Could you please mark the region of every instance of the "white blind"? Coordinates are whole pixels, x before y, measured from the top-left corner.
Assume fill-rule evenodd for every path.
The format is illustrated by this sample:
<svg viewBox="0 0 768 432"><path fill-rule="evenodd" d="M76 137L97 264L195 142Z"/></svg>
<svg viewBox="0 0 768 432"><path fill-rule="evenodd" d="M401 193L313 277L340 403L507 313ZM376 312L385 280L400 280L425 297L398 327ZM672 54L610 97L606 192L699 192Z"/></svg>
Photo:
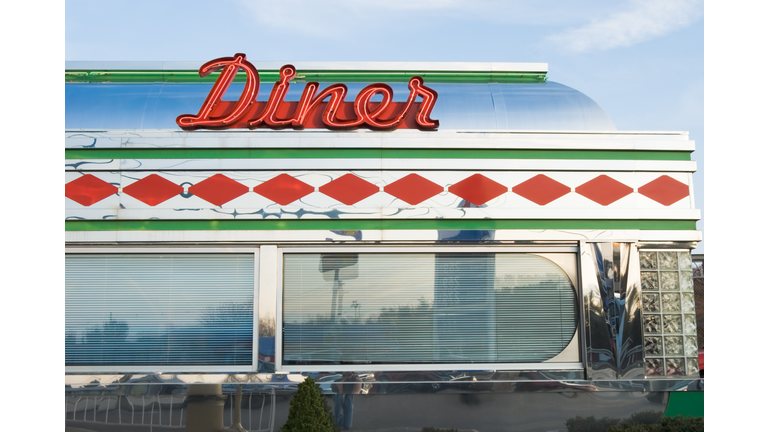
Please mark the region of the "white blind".
<svg viewBox="0 0 768 432"><path fill-rule="evenodd" d="M71 254L66 256L65 344L66 365L248 365L252 364L254 267L253 254Z"/></svg>
<svg viewBox="0 0 768 432"><path fill-rule="evenodd" d="M541 362L553 357L563 350L572 339L577 327L577 308L574 288L566 274L550 260L536 255L517 253L413 253L305 254L284 254L283 336L285 365L324 364L485 363Z"/></svg>

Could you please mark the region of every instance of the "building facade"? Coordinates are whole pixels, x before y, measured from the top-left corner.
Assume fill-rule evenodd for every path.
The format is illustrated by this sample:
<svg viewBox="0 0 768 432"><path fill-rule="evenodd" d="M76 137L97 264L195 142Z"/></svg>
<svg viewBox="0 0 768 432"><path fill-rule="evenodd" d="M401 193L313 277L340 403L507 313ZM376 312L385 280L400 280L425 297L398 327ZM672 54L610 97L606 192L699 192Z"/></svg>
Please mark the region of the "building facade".
<svg viewBox="0 0 768 432"><path fill-rule="evenodd" d="M290 397L306 375L317 380L345 426L360 430L436 427L466 430L567 430L587 416L628 421L676 414L703 415L703 384L699 372L691 251L701 239L693 197L694 145L686 132L619 132L603 109L581 92L546 79L547 64L495 63L252 63L240 54L203 63L68 63L66 74L66 374L67 426L107 431L119 424L131 430L219 430L239 423L247 430L275 430L285 421Z"/></svg>

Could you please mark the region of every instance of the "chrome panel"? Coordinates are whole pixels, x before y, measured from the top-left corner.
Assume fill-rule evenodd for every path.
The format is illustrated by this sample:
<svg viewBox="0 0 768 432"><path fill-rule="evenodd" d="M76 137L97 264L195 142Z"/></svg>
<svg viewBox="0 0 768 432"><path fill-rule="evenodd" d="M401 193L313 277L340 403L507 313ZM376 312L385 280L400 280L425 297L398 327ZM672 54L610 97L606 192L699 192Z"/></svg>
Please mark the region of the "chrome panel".
<svg viewBox="0 0 768 432"><path fill-rule="evenodd" d="M258 299L258 346L257 367L259 372L275 372L275 360L278 348L276 342L276 331L278 327L278 309L277 304L278 276L276 272L279 257L277 247L272 245L260 246L258 273L259 288Z"/></svg>
<svg viewBox="0 0 768 432"><path fill-rule="evenodd" d="M637 246L631 243L588 243L581 253L586 334L586 363L588 379L632 379L643 377L645 373L642 337L642 322L640 296L639 256Z"/></svg>
<svg viewBox="0 0 768 432"><path fill-rule="evenodd" d="M566 431L566 422L577 417L628 419L634 414L662 416L667 406L668 393L615 388L605 392L587 392L578 390L519 392L458 392L438 389L430 393L366 394L355 395L353 408L354 416L353 430L400 430L417 431L427 427L493 432L520 431ZM129 430L134 431L182 430L198 414L201 397L189 394L186 385L144 385L116 384L110 389L88 388L66 389L66 427L95 431ZM234 423L238 413L244 428L250 431L276 431L287 421L291 397L295 392L295 386L283 387L278 383L267 389L242 383L242 401L239 407L234 403L237 383L222 384L222 398L214 394L208 396L211 405L224 403L217 413L217 425L227 428ZM331 394L325 395L332 407ZM324 392L330 385L320 384Z"/></svg>
<svg viewBox="0 0 768 432"><path fill-rule="evenodd" d="M513 129L566 131L611 131L617 129L610 118L600 106L581 92L561 84L550 82L535 84L497 84L506 115L506 124L496 121L496 110L491 88L486 84L428 84L440 94L431 117L440 121L441 129L472 129L476 130ZM65 84L65 125L66 129L107 130L158 129L178 129L174 119L181 114L197 113L213 84L111 84L107 83L91 84ZM406 83L393 83L394 101L405 101L409 92ZM285 101L298 101L305 85L297 84L290 86ZM243 89L245 83L233 83L228 90L228 99L236 99ZM273 83L261 82L258 100L265 101L269 96ZM348 83L350 99L369 83Z"/></svg>

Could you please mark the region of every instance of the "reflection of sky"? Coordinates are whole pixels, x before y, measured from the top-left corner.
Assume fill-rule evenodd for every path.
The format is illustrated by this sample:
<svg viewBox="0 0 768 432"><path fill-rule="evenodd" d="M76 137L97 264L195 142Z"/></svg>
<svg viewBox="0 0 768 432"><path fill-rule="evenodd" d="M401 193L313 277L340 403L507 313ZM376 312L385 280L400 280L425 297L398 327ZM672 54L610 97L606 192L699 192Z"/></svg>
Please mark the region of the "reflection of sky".
<svg viewBox="0 0 768 432"><path fill-rule="evenodd" d="M228 254L142 255L95 255L79 254L66 256L66 332L82 332L99 327L110 318L128 323L131 336L156 329L164 329L168 326L180 327L198 325L205 313L219 306L234 303L246 304L252 302L254 281L253 254L232 255Z"/></svg>
<svg viewBox="0 0 768 432"><path fill-rule="evenodd" d="M343 286L342 318L351 319L357 318L364 320L378 316L382 307L405 306L418 306L421 299L433 304L435 292L435 255L426 253L414 254L368 254L358 254L357 272L348 267L339 271ZM319 316L327 317L331 313L334 283L332 270L324 276L320 271L320 254L285 254L284 298L285 322L296 322L299 317L304 321ZM495 254L494 289L512 288L547 282L551 286L571 286L570 281L564 272L550 260L535 255L523 254ZM449 277L469 268L468 266L452 267L448 264L440 278ZM479 277L477 290L486 284ZM465 282L472 279L463 274L461 280ZM355 273L357 277L344 279ZM351 306L355 303L359 305L356 309ZM472 287L461 287L465 290Z"/></svg>

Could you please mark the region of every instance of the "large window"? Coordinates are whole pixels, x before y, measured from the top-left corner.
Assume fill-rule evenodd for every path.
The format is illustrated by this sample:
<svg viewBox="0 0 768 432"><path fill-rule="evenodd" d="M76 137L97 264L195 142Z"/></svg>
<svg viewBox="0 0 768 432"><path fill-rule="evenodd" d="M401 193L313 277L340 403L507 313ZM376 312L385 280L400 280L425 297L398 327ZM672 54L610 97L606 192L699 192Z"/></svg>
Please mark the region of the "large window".
<svg viewBox="0 0 768 432"><path fill-rule="evenodd" d="M194 365L252 365L253 347L254 254L129 254L70 254L66 256L66 283L65 354L67 366L135 366Z"/></svg>
<svg viewBox="0 0 768 432"><path fill-rule="evenodd" d="M554 260L541 255L525 253L291 253L283 253L283 365L405 364L538 363L553 359L568 346L575 346L578 315L576 293L572 280ZM560 260L575 263L575 254L559 254ZM571 361L578 362L577 350Z"/></svg>

